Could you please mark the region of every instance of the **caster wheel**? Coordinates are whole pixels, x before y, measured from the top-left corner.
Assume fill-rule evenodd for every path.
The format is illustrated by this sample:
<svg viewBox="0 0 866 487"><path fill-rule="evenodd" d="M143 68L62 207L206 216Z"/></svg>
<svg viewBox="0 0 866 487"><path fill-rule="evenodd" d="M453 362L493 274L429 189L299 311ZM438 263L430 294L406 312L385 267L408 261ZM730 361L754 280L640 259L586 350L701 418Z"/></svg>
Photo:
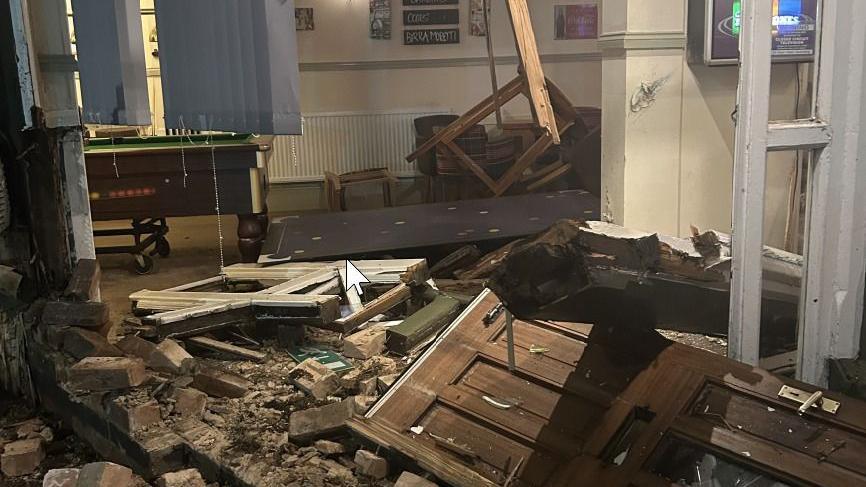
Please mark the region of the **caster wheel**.
<svg viewBox="0 0 866 487"><path fill-rule="evenodd" d="M153 268L153 260L149 256L141 254L134 254L134 263L135 269L138 274L143 275L148 274Z"/></svg>
<svg viewBox="0 0 866 487"><path fill-rule="evenodd" d="M169 242L166 238L161 238L156 241L155 246L155 250L158 255L164 258L170 256L171 248Z"/></svg>

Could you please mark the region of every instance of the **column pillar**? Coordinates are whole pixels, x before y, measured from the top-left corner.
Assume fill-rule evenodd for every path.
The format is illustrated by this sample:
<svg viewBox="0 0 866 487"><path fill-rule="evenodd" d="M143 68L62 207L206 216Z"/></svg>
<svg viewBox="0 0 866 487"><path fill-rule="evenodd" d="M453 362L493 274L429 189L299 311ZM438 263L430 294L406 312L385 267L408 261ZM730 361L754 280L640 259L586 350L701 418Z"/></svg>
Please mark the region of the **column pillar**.
<svg viewBox="0 0 866 487"><path fill-rule="evenodd" d="M599 44L602 54L602 214L605 219L628 227L678 236L680 227L681 157L681 139L684 59L685 55L685 2L665 0L606 0L602 3L602 22Z"/></svg>

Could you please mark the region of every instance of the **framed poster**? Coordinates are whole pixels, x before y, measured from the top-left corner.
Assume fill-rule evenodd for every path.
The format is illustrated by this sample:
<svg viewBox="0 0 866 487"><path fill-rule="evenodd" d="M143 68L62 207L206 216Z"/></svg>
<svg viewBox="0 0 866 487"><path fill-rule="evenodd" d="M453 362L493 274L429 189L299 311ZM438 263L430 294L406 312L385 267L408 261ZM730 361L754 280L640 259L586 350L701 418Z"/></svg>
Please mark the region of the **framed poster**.
<svg viewBox="0 0 866 487"><path fill-rule="evenodd" d="M459 9L425 9L423 10L403 10L403 24L407 26L447 25L459 24Z"/></svg>
<svg viewBox="0 0 866 487"><path fill-rule="evenodd" d="M295 27L297 31L311 31L315 29L313 8L295 8Z"/></svg>
<svg viewBox="0 0 866 487"><path fill-rule="evenodd" d="M484 21L484 8L485 0L470 0L469 13L469 34L472 36L482 37L487 35L485 22Z"/></svg>
<svg viewBox="0 0 866 487"><path fill-rule="evenodd" d="M458 5L460 0L402 0L403 6L425 6L448 5Z"/></svg>
<svg viewBox="0 0 866 487"><path fill-rule="evenodd" d="M373 39L386 40L391 39L391 24L392 20L391 5L391 0L370 0L370 37Z"/></svg>
<svg viewBox="0 0 866 487"><path fill-rule="evenodd" d="M591 39L596 39L598 36L598 8L596 4L579 4L575 5L559 5L555 6L554 18L555 26L554 31L556 40Z"/></svg>
<svg viewBox="0 0 866 487"><path fill-rule="evenodd" d="M435 45L458 44L460 41L459 29L453 28L451 29L431 29L409 30L404 30L404 45Z"/></svg>

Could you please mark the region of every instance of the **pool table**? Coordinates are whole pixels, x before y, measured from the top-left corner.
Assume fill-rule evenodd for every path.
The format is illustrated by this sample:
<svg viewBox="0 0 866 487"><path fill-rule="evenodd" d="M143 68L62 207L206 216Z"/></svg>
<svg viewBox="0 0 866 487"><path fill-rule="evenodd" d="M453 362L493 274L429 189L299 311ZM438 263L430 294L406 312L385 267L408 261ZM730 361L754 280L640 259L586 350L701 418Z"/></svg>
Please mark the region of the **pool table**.
<svg viewBox="0 0 866 487"><path fill-rule="evenodd" d="M239 249L244 262L255 262L258 258L268 225L266 198L268 189L267 164L272 138L233 134L126 137L87 139L85 143L85 159L92 218L96 221L132 219L133 230L107 232L102 235L134 235L138 250L131 252L129 247L97 248L98 253L129 251L142 263L141 234L152 234L144 248L156 244L155 254L168 255L168 245L166 237L165 217L216 215L214 164L218 183L219 213L238 215ZM160 230L159 222L165 229Z"/></svg>

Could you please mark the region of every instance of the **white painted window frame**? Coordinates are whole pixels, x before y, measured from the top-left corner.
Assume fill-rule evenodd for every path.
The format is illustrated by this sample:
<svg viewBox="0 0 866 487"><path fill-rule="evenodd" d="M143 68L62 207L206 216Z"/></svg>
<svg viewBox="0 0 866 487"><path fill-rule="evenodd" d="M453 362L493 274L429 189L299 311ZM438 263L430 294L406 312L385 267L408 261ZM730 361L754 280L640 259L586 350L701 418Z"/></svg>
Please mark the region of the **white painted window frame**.
<svg viewBox="0 0 866 487"><path fill-rule="evenodd" d="M759 359L762 276L761 259L763 240L764 191L768 150L812 150L808 171L807 215L803 279L799 317L798 378L817 385L826 385L828 377L828 358L855 358L859 352L866 273L866 211L866 167L859 163L866 155L866 139L859 136L861 121L866 118L866 99L862 97L866 30L862 21L866 12L866 3L861 0L834 0L825 2L817 21L820 28L817 48L812 118L804 120L769 122L771 47L771 1L743 1L740 72L737 100L738 112L735 146L732 247L733 258L729 331L729 356L755 366Z"/></svg>

